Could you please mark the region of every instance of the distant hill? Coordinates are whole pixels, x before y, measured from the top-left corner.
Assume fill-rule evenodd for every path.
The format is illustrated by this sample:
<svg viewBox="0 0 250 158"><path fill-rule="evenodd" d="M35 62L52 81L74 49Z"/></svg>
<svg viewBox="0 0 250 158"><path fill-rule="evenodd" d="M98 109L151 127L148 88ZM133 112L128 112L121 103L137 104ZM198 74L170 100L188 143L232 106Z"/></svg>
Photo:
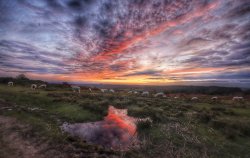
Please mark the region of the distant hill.
<svg viewBox="0 0 250 158"><path fill-rule="evenodd" d="M196 94L219 95L226 95L242 93L246 94L250 94L250 89L242 89L238 87L230 87L210 86L185 86L181 85L169 86L162 86L142 85L123 85L103 84L76 84L79 85L83 88L91 87L92 88L110 88L118 90L130 90L135 89L139 91L145 91L143 90L158 92L162 91L166 93L180 93L193 94L198 93ZM47 82L40 80L32 80L26 77L25 75L21 74L22 75L18 75L16 78L10 77L0 77L0 84L6 84L10 81L14 81L14 84L21 85L26 85L34 83L38 84L42 84L44 83L48 84ZM59 82L55 83L49 83L55 87L62 87L60 88L66 87L70 87L71 83L64 82L60 83Z"/></svg>
<svg viewBox="0 0 250 158"><path fill-rule="evenodd" d="M6 84L11 81L14 82L15 86L16 84L19 85L23 85L34 84L32 83L36 84L40 84L47 83L47 82L40 80L32 80L26 77L25 75L21 74L14 78L12 77L0 77L0 84Z"/></svg>
<svg viewBox="0 0 250 158"><path fill-rule="evenodd" d="M228 87L210 86L169 86L168 88L167 86L165 92L168 93L191 93L189 94L196 93L201 94L216 95L214 94L223 95L228 95L237 93L241 93L243 92L241 88L235 87Z"/></svg>
<svg viewBox="0 0 250 158"><path fill-rule="evenodd" d="M88 86L92 87L103 88L123 89L129 89L127 90L135 89L141 91L147 90L148 91L153 91L158 92L162 91L166 93L183 93L192 94L196 93L201 94L216 95L227 95L240 93L244 93L248 94L250 93L250 89L246 89L242 90L241 88L237 87L230 87L210 86L185 86L181 85L171 86L161 86L141 85L121 85L101 84L84 84L84 86Z"/></svg>

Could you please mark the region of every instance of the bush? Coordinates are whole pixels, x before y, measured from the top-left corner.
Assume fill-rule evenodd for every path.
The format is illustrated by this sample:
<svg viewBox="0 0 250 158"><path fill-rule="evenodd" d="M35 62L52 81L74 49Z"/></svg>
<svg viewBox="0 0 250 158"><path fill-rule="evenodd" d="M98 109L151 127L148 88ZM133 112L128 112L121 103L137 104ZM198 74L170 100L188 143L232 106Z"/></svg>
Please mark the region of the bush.
<svg viewBox="0 0 250 158"><path fill-rule="evenodd" d="M154 108L147 106L146 106L142 108L130 109L128 111L129 115L136 117L140 117L141 118L145 117L149 117L155 122L165 122L167 120L167 116L164 114L164 110L159 108Z"/></svg>
<svg viewBox="0 0 250 158"><path fill-rule="evenodd" d="M200 112L197 114L197 118L203 123L207 123L211 121L212 119L213 117L214 119L214 114L210 112L206 111L201 111L203 112Z"/></svg>
<svg viewBox="0 0 250 158"><path fill-rule="evenodd" d="M236 120L218 119L216 120L214 120L211 122L213 127L220 130L225 134L227 138L233 139L237 136L250 136L250 123L249 121L245 121L241 120L241 121Z"/></svg>

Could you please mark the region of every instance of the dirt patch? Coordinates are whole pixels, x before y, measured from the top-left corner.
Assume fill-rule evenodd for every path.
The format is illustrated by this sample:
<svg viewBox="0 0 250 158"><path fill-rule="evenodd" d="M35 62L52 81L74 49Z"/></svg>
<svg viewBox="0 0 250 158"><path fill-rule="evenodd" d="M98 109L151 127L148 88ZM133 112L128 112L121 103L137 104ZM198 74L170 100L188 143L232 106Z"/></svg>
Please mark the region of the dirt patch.
<svg viewBox="0 0 250 158"><path fill-rule="evenodd" d="M65 156L55 151L49 151L46 152L48 146L49 146L46 142L42 142L36 141L32 138L28 139L23 136L24 133L31 130L31 126L19 123L15 118L13 118L4 116L0 116L0 134L1 132L0 141L0 157L3 158L7 158L5 157L12 158L17 158L15 157L22 158L26 158L37 157L35 158L51 157L48 155L52 154L51 152L55 153L59 156L56 156L57 157L63 157ZM53 157L56 157L55 156L54 154Z"/></svg>
<svg viewBox="0 0 250 158"><path fill-rule="evenodd" d="M39 149L34 147L34 145L30 142L26 140L24 140L20 134L21 129L22 130L26 130L30 127L17 123L16 119L10 117L0 116L0 123L1 141L1 145L5 145L4 146L0 148L5 150L2 151L1 149L1 155L4 155L4 157L29 157L40 157L40 156L36 154L39 152ZM12 151L10 152L5 152L7 151Z"/></svg>

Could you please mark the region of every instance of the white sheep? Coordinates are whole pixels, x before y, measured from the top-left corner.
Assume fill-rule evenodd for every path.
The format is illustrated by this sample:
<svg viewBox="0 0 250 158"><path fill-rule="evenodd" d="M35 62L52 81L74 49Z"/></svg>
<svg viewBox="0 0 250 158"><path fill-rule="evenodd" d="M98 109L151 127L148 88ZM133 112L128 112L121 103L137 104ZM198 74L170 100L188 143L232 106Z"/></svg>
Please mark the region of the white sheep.
<svg viewBox="0 0 250 158"><path fill-rule="evenodd" d="M71 87L73 91L73 92L77 92L80 93L80 87L78 86L71 86Z"/></svg>
<svg viewBox="0 0 250 158"><path fill-rule="evenodd" d="M93 89L89 88L89 91L92 92L92 90Z"/></svg>
<svg viewBox="0 0 250 158"><path fill-rule="evenodd" d="M108 92L108 90L106 89L100 89L102 93Z"/></svg>
<svg viewBox="0 0 250 158"><path fill-rule="evenodd" d="M112 89L110 89L109 92L114 93L116 92Z"/></svg>
<svg viewBox="0 0 250 158"><path fill-rule="evenodd" d="M166 95L162 92L158 92L160 93L157 93L153 96L156 97L162 97L166 98Z"/></svg>
<svg viewBox="0 0 250 158"><path fill-rule="evenodd" d="M129 94L138 94L138 91L132 90L127 93Z"/></svg>
<svg viewBox="0 0 250 158"><path fill-rule="evenodd" d="M218 98L219 97L215 96L210 99L214 101L218 100Z"/></svg>
<svg viewBox="0 0 250 158"><path fill-rule="evenodd" d="M143 91L141 95L144 96L149 96L149 92L147 91Z"/></svg>
<svg viewBox="0 0 250 158"><path fill-rule="evenodd" d="M243 101L245 99L243 97L235 96L235 98L234 96L232 100L235 101Z"/></svg>
<svg viewBox="0 0 250 158"><path fill-rule="evenodd" d="M137 91L133 91L134 94L138 94L138 92Z"/></svg>
<svg viewBox="0 0 250 158"><path fill-rule="evenodd" d="M199 100L198 97L192 97L191 100L196 101L194 100Z"/></svg>
<svg viewBox="0 0 250 158"><path fill-rule="evenodd" d="M46 84L42 84L37 88L47 88L47 85Z"/></svg>
<svg viewBox="0 0 250 158"><path fill-rule="evenodd" d="M35 90L37 87L37 85L35 84L31 84L31 90Z"/></svg>
<svg viewBox="0 0 250 158"><path fill-rule="evenodd" d="M176 96L175 95L174 99L178 99L180 97Z"/></svg>
<svg viewBox="0 0 250 158"><path fill-rule="evenodd" d="M12 82L8 82L8 86L13 86L15 84Z"/></svg>
<svg viewBox="0 0 250 158"><path fill-rule="evenodd" d="M129 91L128 94L132 94L133 92L134 91Z"/></svg>

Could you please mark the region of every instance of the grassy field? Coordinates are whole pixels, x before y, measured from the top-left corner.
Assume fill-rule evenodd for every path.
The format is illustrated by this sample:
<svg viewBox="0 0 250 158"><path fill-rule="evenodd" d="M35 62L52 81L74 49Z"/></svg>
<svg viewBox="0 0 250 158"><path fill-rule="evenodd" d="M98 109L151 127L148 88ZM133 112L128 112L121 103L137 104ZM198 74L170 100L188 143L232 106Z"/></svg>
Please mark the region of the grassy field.
<svg viewBox="0 0 250 158"><path fill-rule="evenodd" d="M247 99L242 102L233 102L230 96L219 96L221 99L215 102L211 101L211 96L200 96L200 101L190 101L191 96L180 97L179 99L167 98L142 97L139 95L130 95L122 91L112 94L104 94L98 91L89 92L84 90L79 94L73 93L70 89L64 88L56 88L49 85L47 89L40 89L33 91L28 87L20 86L9 87L5 85L0 85L0 115L15 118L22 124L26 124L30 126L29 130L23 132L23 137L38 142L46 142L48 147L65 153L62 157L156 157L227 157L250 157L250 101ZM86 122L102 120L107 113L109 104L119 108L127 108L130 116L141 117L151 117L154 124L150 127L144 124L138 124L138 136L142 143L141 148L124 152L107 149L97 145L89 144L83 140L71 137L62 133L59 127L64 122L68 122L72 123L79 122ZM0 143L0 155L6 155L11 154L11 150L4 147L3 134L1 132Z"/></svg>

